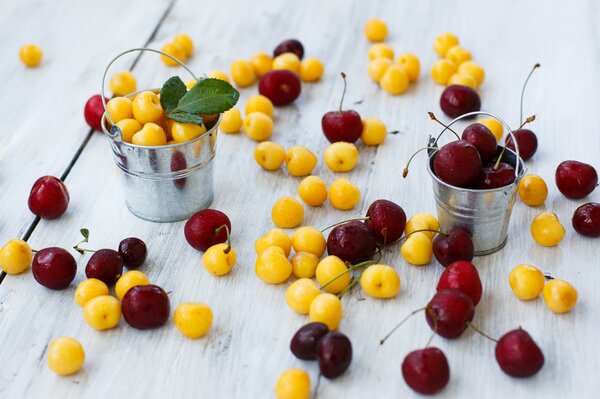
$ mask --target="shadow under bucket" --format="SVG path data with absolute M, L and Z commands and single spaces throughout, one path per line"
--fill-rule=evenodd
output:
M 515 152 L 507 148 L 503 156 L 502 160 L 515 168 L 515 179 L 512 184 L 494 189 L 479 190 L 461 188 L 449 185 L 438 178 L 433 171 L 433 160 L 437 151 L 432 149 L 428 150 L 428 169 L 433 181 L 433 190 L 437 208 L 438 218 L 442 231 L 448 231 L 453 228 L 462 228 L 471 233 L 473 239 L 474 251 L 475 256 L 487 255 L 498 251 L 506 245 L 508 227 L 518 185 L 525 172 L 523 161 L 518 155 L 518 144 Z M 488 115 L 499 120 L 516 143 L 511 130 L 503 121 L 491 114 L 483 112 L 474 112 L 455 119 L 448 126 L 461 119 L 471 117 L 475 115 Z M 503 147 L 498 145 L 498 155 Z

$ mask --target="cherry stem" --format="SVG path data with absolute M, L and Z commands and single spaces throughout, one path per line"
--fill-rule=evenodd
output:
M 353 279 L 348 286 L 337 295 L 339 299 L 341 299 L 343 295 L 349 291 L 359 282 L 360 278 L 360 276 L 358 276 Z
M 425 346 L 425 348 L 429 347 L 434 337 L 437 333 L 438 327 L 438 323 L 434 313 L 433 314 L 433 310 L 430 308 L 426 307 L 426 311 L 429 312 L 434 324 L 433 331 L 430 337 Z
M 339 112 L 342 112 L 342 108 L 347 86 L 346 79 L 346 74 L 343 72 L 341 72 L 341 76 L 343 80 L 344 83 L 342 95 L 340 103 Z
M 345 223 L 352 221 L 365 221 L 370 219 L 370 217 L 362 217 L 360 218 L 355 218 L 349 219 L 333 224 L 322 229 L 321 232 L 322 233 L 332 228 Z
M 410 164 L 415 156 L 420 152 L 426 150 L 439 150 L 439 148 L 437 147 L 423 147 L 418 150 L 410 157 L 408 162 L 403 171 L 402 176 L 404 179 L 408 175 L 409 169 Z
M 400 131 L 398 130 L 395 130 L 387 132 L 388 134 L 395 135 L 400 133 Z
M 486 338 L 492 341 L 497 343 L 498 341 L 498 340 L 488 335 L 472 324 L 471 322 L 467 321 L 467 323 L 466 323 L 468 327 L 481 335 Z
M 89 252 L 93 253 L 97 251 L 97 250 L 83 248 L 78 245 L 82 244 L 80 243 L 73 247 L 73 249 L 74 249 L 81 254 L 83 254 L 85 252 Z
M 431 112 L 428 112 L 430 119 L 435 121 L 439 124 L 444 127 L 444 129 L 437 137 L 435 141 L 436 145 L 439 139 L 446 130 L 450 130 L 457 138 L 459 140 L 461 139 L 457 133 L 451 128 L 447 125 L 437 119 L 435 115 Z
M 434 232 L 441 235 L 448 236 L 449 234 L 438 230 L 430 229 L 422 229 L 418 230 L 415 230 L 399 239 L 398 242 L 406 239 L 412 235 L 416 233 L 423 232 Z
M 503 147 L 501 152 L 493 168 L 493 170 L 497 170 L 508 145 L 510 142 L 512 138 L 513 137 L 509 135 L 504 146 Z M 528 117 L 525 121 L 521 123 L 520 127 L 516 130 L 520 130 L 524 126 L 529 123 L 533 122 L 536 118 L 535 115 L 531 115 L 533 116 Z
M 554 277 L 549 274 L 551 273 L 544 273 L 544 276 L 546 280 L 550 281 L 554 279 Z
M 320 385 L 321 379 L 322 374 L 320 373 L 319 372 L 317 379 L 317 380 L 314 391 L 313 399 L 317 399 L 318 391 Z
M 392 330 L 381 339 L 380 340 L 380 345 L 383 345 L 388 338 L 405 322 L 411 317 L 417 313 L 426 309 L 426 307 L 424 307 L 413 311 L 409 314 L 397 324 L 393 328 Z
M 352 265 L 342 272 L 337 275 L 320 287 L 320 289 L 323 289 L 344 275 L 354 270 L 361 268 L 377 263 L 377 262 L 373 260 L 368 260 L 370 261 L 366 261 L 356 264 L 357 265 Z
M 230 232 L 228 226 L 227 227 L 226 223 L 215 229 L 215 234 L 218 234 L 223 228 L 226 230 L 227 240 L 227 245 L 226 249 L 223 250 L 224 254 L 228 254 L 231 250 L 232 249 L 231 247 Z
M 521 96 L 520 101 L 520 120 L 522 123 L 523 119 L 523 103 L 524 95 L 527 84 L 535 70 L 541 66 L 538 62 L 533 67 L 526 79 L 522 88 Z
M 39 250 L 31 248 L 32 253 L 36 253 L 40 251 Z

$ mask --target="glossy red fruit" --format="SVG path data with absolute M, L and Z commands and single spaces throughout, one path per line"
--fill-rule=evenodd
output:
M 273 104 L 277 106 L 287 105 L 295 101 L 299 96 L 301 92 L 301 83 L 299 77 L 289 70 L 273 70 L 262 76 L 259 82 L 259 93 L 264 96 L 270 99 Z
M 299 59 L 302 59 L 304 55 L 304 49 L 302 44 L 299 40 L 295 39 L 289 39 L 284 41 L 277 45 L 273 52 L 273 56 L 276 57 L 281 54 L 289 52 L 293 53 L 297 55 Z
M 478 111 L 481 109 L 481 101 L 477 92 L 473 89 L 467 86 L 459 85 L 450 85 L 444 89 L 440 99 L 440 106 L 442 110 L 448 117 L 455 118 L 467 113 Z
M 577 208 L 572 218 L 572 224 L 574 228 L 578 233 L 588 237 L 600 237 L 600 203 L 587 203 Z
M 425 395 L 429 395 L 437 393 L 445 387 L 449 380 L 450 374 L 448 362 L 444 354 L 440 349 L 433 347 L 412 351 L 405 358 L 401 366 L 403 378 L 411 389 L 419 393 Z
M 122 240 L 119 245 L 118 252 L 122 259 L 125 266 L 129 269 L 135 269 L 143 264 L 147 256 L 147 247 L 145 243 L 141 239 L 134 237 L 130 237 Z
M 323 117 L 321 122 L 323 133 L 329 142 L 337 142 L 341 141 L 353 143 L 359 139 L 362 133 L 363 126 L 361 117 L 355 110 L 345 110 L 343 111 L 331 111 L 326 113 Z
M 516 178 L 515 173 L 515 168 L 508 164 L 501 161 L 495 170 L 495 162 L 483 168 L 483 175 L 477 187 L 479 189 L 493 189 L 503 187 L 512 184 Z
M 507 374 L 513 377 L 528 377 L 534 375 L 541 369 L 544 364 L 544 355 L 536 343 L 525 330 L 518 328 L 507 333 L 498 340 L 495 350 L 496 359 L 501 369 Z
M 336 378 L 345 372 L 350 365 L 352 358 L 352 346 L 348 337 L 341 333 L 337 332 L 330 332 L 320 339 L 317 345 L 317 358 L 321 374 L 328 379 L 332 379 Z
M 555 173 L 555 180 L 558 188 L 562 194 L 571 199 L 578 199 L 583 198 L 592 193 L 598 184 L 598 175 L 594 167 L 588 164 L 572 160 L 568 160 L 559 164 Z
M 517 143 L 519 147 L 519 156 L 525 161 L 531 159 L 537 150 L 538 145 L 537 136 L 531 130 L 527 129 L 519 129 L 513 133 L 516 139 Z M 512 139 L 509 134 L 505 139 L 505 143 L 506 147 L 516 152 L 515 146 Z
M 456 261 L 472 261 L 474 254 L 474 248 L 471 236 L 465 229 L 455 228 L 450 230 L 447 234 L 437 234 L 433 241 L 433 252 L 436 258 L 443 266 L 447 266 Z
M 458 261 L 449 265 L 444 271 L 440 277 L 436 290 L 439 292 L 448 289 L 456 289 L 468 295 L 472 301 L 474 305 L 478 304 L 482 295 L 482 284 L 477 270 L 471 262 L 467 261 Z
M 192 247 L 201 251 L 205 251 L 212 246 L 216 244 L 225 242 L 227 239 L 227 230 L 231 231 L 231 223 L 227 215 L 220 211 L 212 209 L 206 209 L 198 212 L 191 217 L 186 223 L 184 229 L 185 238 Z M 227 228 L 222 227 L 225 225 Z
M 481 177 L 483 172 L 482 162 L 478 152 L 474 146 L 465 140 L 456 140 L 445 145 L 435 154 L 433 164 L 433 170 L 437 177 L 448 184 L 458 187 L 467 188 L 472 187 L 478 182 Z
M 425 311 L 426 321 L 434 332 L 443 337 L 451 339 L 458 338 L 464 331 L 467 327 L 467 323 L 473 319 L 475 307 L 472 301 L 468 295 L 456 289 L 445 289 L 436 293 L 427 305 Z
M 291 341 L 290 346 L 291 351 L 297 358 L 305 360 L 313 360 L 317 359 L 317 347 L 319 340 L 329 332 L 329 328 L 324 323 L 318 322 L 312 322 L 303 326 L 296 332 Z
M 346 262 L 353 264 L 357 264 L 364 261 L 370 260 L 374 255 L 377 249 L 375 238 L 369 229 L 364 223 L 357 221 L 349 221 L 333 228 L 330 233 L 327 240 L 327 250 L 329 255 L 334 255 Z
M 87 278 L 94 278 L 103 281 L 106 285 L 110 286 L 114 285 L 123 273 L 123 260 L 117 251 L 110 249 L 100 249 L 93 253 L 88 262 L 85 271 Z
M 31 212 L 40 217 L 46 219 L 53 219 L 59 217 L 67 210 L 70 198 L 67 188 L 61 180 L 52 176 L 43 176 L 34 183 L 30 192 L 28 200 L 28 205 Z
M 87 123 L 91 128 L 102 132 L 101 124 L 102 116 L 105 112 L 103 104 L 101 95 L 97 94 L 89 98 L 85 105 L 84 110 L 84 116 Z M 105 100 L 107 102 L 110 100 L 106 97 Z
M 403 234 L 406 222 L 406 215 L 402 207 L 391 201 L 382 199 L 373 202 L 368 209 L 366 215 L 369 219 L 364 222 L 380 245 L 392 243 L 399 239 Z
M 122 314 L 128 324 L 133 327 L 139 329 L 148 329 L 160 327 L 168 320 L 170 311 L 170 302 L 167 294 L 162 288 L 155 285 L 145 285 L 131 287 L 122 298 Z
M 77 265 L 73 256 L 63 248 L 52 247 L 45 248 L 37 252 L 34 257 L 32 263 L 32 270 L 35 280 L 40 284 L 48 288 L 56 290 L 61 290 L 68 287 L 75 277 L 77 269 Z
M 496 155 L 498 147 L 496 138 L 490 130 L 484 124 L 474 123 L 465 128 L 462 134 L 461 138 L 470 143 L 476 148 L 484 164 L 492 160 Z

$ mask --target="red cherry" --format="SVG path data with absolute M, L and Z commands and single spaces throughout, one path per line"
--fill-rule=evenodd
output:
M 373 202 L 369 207 L 366 215 L 369 219 L 364 222 L 380 245 L 382 245 L 394 242 L 400 238 L 404 231 L 406 220 L 406 215 L 402 207 L 389 200 L 381 199 Z
M 476 148 L 484 164 L 492 160 L 496 156 L 498 147 L 496 138 L 490 130 L 484 124 L 474 123 L 465 128 L 462 134 L 461 138 L 470 143 Z
M 472 261 L 474 254 L 474 249 L 471 235 L 463 229 L 459 228 L 455 228 L 450 230 L 447 234 L 438 234 L 433 241 L 433 252 L 436 258 L 443 266 L 447 266 L 456 261 Z
M 556 185 L 562 194 L 571 199 L 578 199 L 583 198 L 592 193 L 598 184 L 598 175 L 594 167 L 588 164 L 572 160 L 568 160 L 559 164 L 556 170 L 555 177 Z
M 56 290 L 61 290 L 68 287 L 75 277 L 77 269 L 77 265 L 73 256 L 63 248 L 51 247 L 45 248 L 37 252 L 32 261 L 32 270 L 35 280 L 40 284 L 48 288 Z
M 85 105 L 84 110 L 84 116 L 87 123 L 91 128 L 102 132 L 101 125 L 102 116 L 105 111 L 102 101 L 102 97 L 99 93 L 89 98 Z M 107 102 L 110 100 L 106 97 L 105 100 Z
M 227 215 L 220 211 L 212 209 L 206 209 L 198 212 L 191 217 L 186 223 L 184 229 L 185 238 L 192 247 L 201 251 L 205 251 L 212 246 L 227 241 L 227 230 L 231 233 L 231 223 Z M 223 228 L 224 224 L 227 228 Z
M 167 294 L 162 288 L 155 285 L 145 285 L 131 287 L 122 298 L 122 314 L 128 324 L 133 327 L 139 329 L 148 329 L 160 327 L 168 320 L 170 311 L 170 302 Z
M 578 233 L 588 237 L 600 237 L 600 203 L 587 203 L 577 208 L 572 218 L 572 224 L 574 228 Z
M 425 395 L 429 395 L 437 393 L 445 387 L 449 380 L 450 374 L 448 362 L 444 354 L 440 349 L 433 347 L 412 351 L 406 356 L 402 363 L 402 374 L 404 379 L 411 389 L 419 393 Z
M 284 53 L 290 52 L 296 54 L 300 60 L 302 59 L 304 54 L 304 49 L 302 44 L 299 40 L 295 39 L 289 39 L 282 42 L 274 48 L 273 57 L 276 57 Z
M 481 178 L 482 172 L 482 163 L 479 154 L 474 146 L 465 140 L 456 140 L 445 145 L 434 155 L 433 168 L 434 172 L 438 178 L 447 183 L 454 186 L 466 188 L 471 187 Z
M 29 208 L 35 215 L 45 219 L 53 219 L 62 215 L 67 209 L 70 198 L 68 191 L 64 183 L 56 177 L 50 176 L 43 176 L 36 181 L 32 187 L 29 195 L 28 204 Z
M 323 117 L 321 123 L 323 132 L 326 138 L 332 143 L 341 141 L 353 143 L 359 139 L 362 133 L 363 126 L 360 115 L 355 110 L 342 110 L 346 89 L 346 76 L 343 72 L 341 75 L 344 83 L 344 87 L 340 103 L 339 110 L 327 112 Z
M 115 284 L 123 272 L 123 260 L 117 251 L 110 249 L 100 249 L 92 254 L 92 255 L 88 261 L 85 271 L 87 278 L 94 278 L 102 281 L 110 287 Z
M 350 365 L 352 358 L 352 347 L 351 342 L 348 337 L 341 333 L 337 332 L 329 332 L 318 341 L 317 348 L 317 358 L 321 374 L 328 379 L 332 379 L 336 378 L 345 372 Z
M 333 228 L 330 233 L 327 239 L 327 250 L 329 255 L 333 255 L 338 257 L 344 261 L 355 264 L 372 259 L 377 249 L 375 238 L 369 229 L 364 223 L 357 221 L 349 221 Z
M 513 377 L 528 377 L 537 373 L 542 367 L 544 363 L 544 356 L 541 350 L 525 330 L 518 328 L 507 333 L 498 340 L 495 350 L 496 359 L 501 369 L 507 374 Z
M 496 169 L 494 163 L 483 168 L 483 175 L 477 187 L 480 189 L 493 189 L 503 187 L 512 184 L 516 178 L 514 167 L 501 161 Z
M 481 101 L 477 92 L 473 89 L 469 87 L 461 85 L 450 85 L 444 89 L 440 99 L 440 106 L 442 110 L 448 117 L 455 118 L 467 113 L 478 111 L 481 109 Z
M 143 264 L 147 256 L 147 246 L 140 238 L 131 237 L 122 240 L 119 245 L 118 252 L 122 259 L 125 266 L 129 269 L 135 269 Z
M 475 307 L 472 301 L 468 295 L 456 289 L 445 289 L 436 293 L 427 305 L 425 311 L 426 320 L 430 327 L 440 336 L 451 339 L 458 338 L 467 327 L 467 323 L 473 319 Z
M 482 284 L 477 270 L 471 262 L 465 261 L 456 261 L 448 266 L 441 275 L 436 290 L 439 292 L 448 289 L 457 289 L 470 297 L 474 305 L 478 304 L 482 295 Z
M 516 141 L 519 147 L 519 156 L 525 161 L 529 160 L 535 153 L 537 151 L 538 143 L 536 135 L 529 129 L 519 129 L 513 133 L 516 139 Z M 509 134 L 505 139 L 505 143 L 506 147 L 516 152 L 515 146 L 512 139 Z
M 290 346 L 291 351 L 297 358 L 305 360 L 317 360 L 317 345 L 321 338 L 329 332 L 329 328 L 324 323 L 318 322 L 312 322 L 303 326 L 296 332 L 291 341 Z
M 259 82 L 259 93 L 264 96 L 270 99 L 274 105 L 278 106 L 290 104 L 298 98 L 301 92 L 301 83 L 299 77 L 289 70 L 273 70 L 262 76 Z

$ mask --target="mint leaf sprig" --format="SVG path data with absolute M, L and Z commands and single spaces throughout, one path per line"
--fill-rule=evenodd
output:
M 162 87 L 160 94 L 161 105 L 167 111 L 167 117 L 177 122 L 184 123 L 192 123 L 200 125 L 203 121 L 201 114 L 218 114 L 226 111 L 232 108 L 237 102 L 239 98 L 239 92 L 228 83 L 219 79 L 209 78 L 200 80 L 188 91 L 184 83 L 177 75 L 167 80 Z

